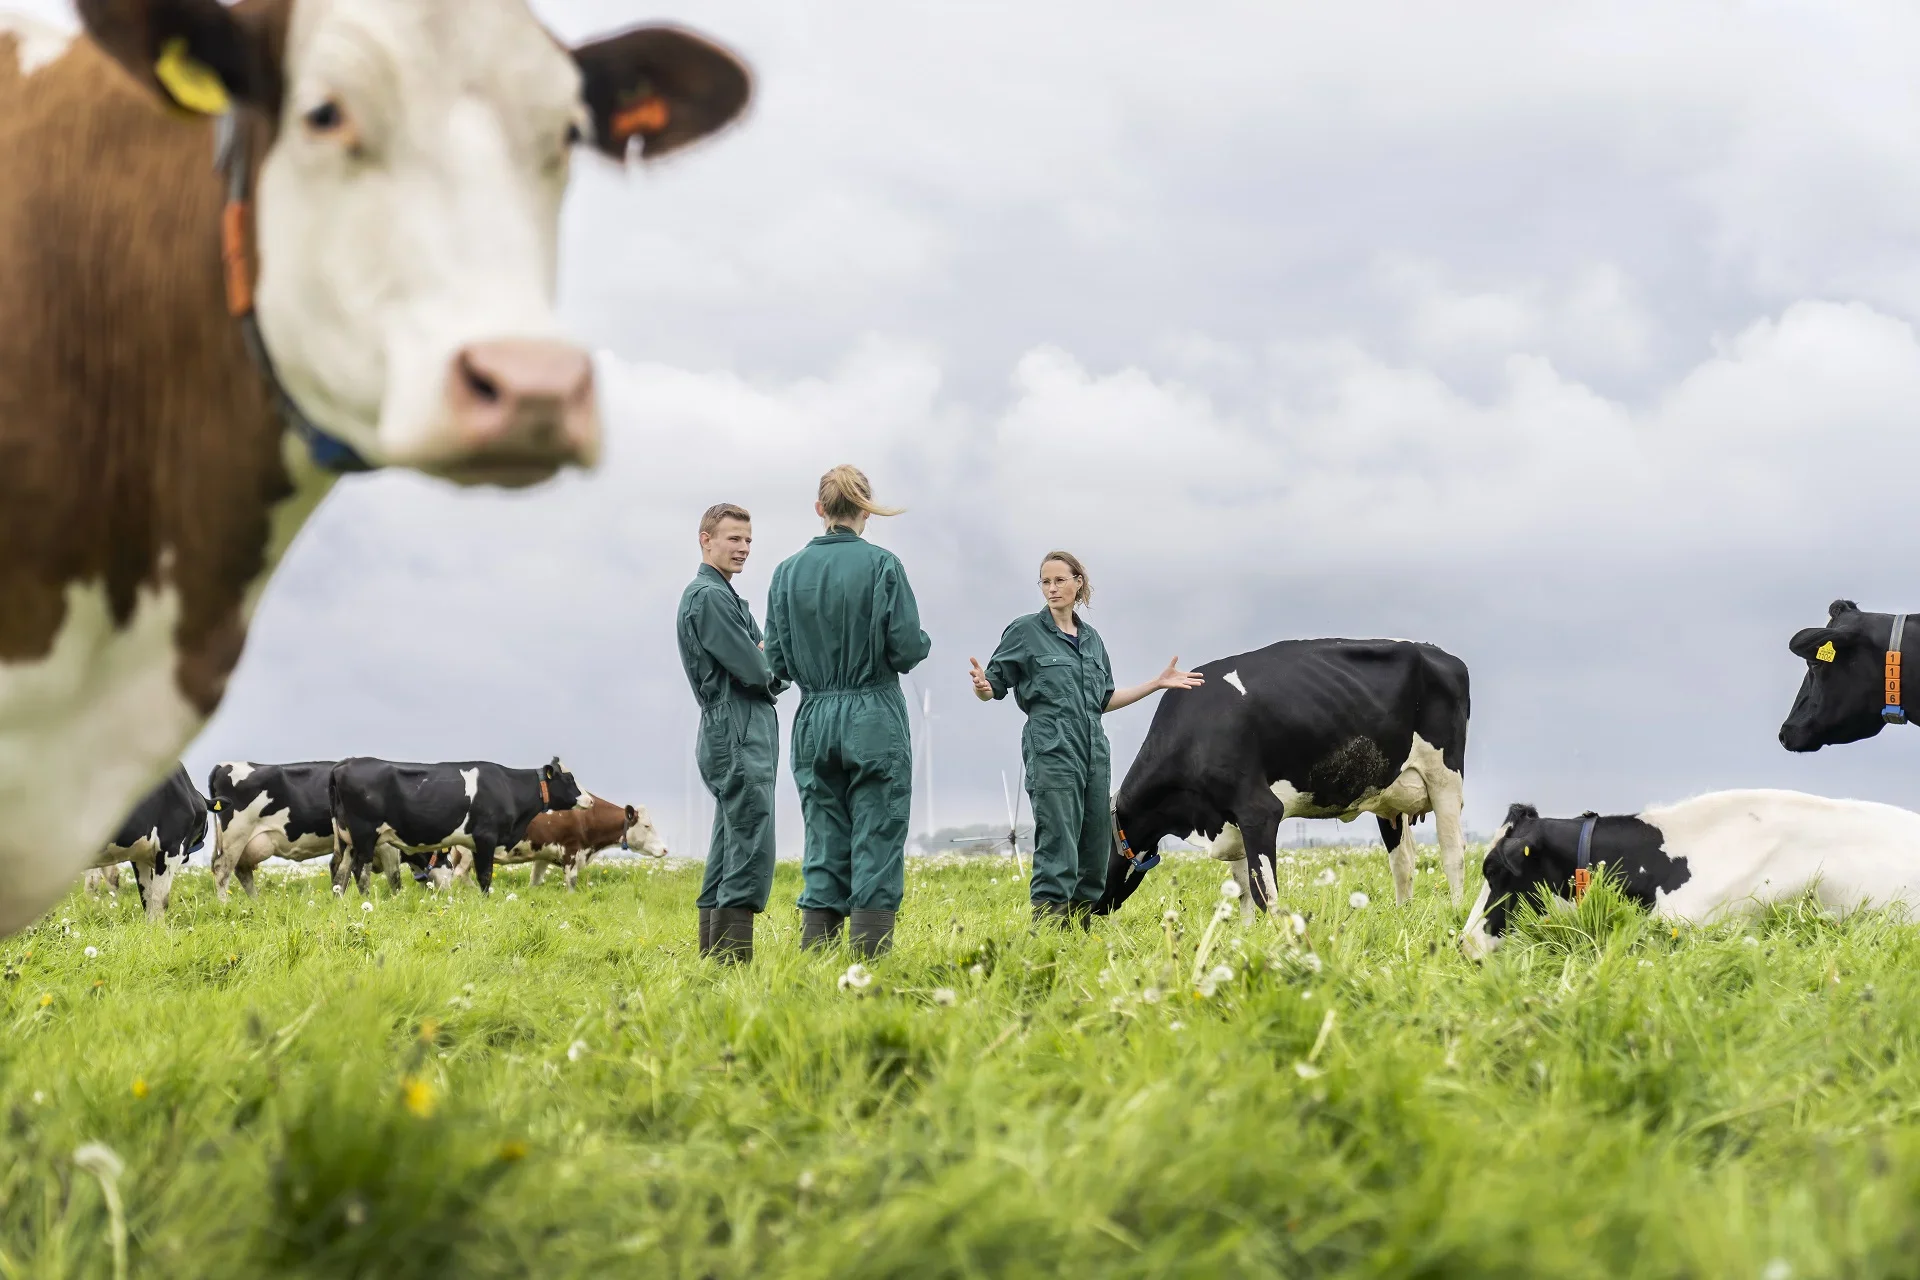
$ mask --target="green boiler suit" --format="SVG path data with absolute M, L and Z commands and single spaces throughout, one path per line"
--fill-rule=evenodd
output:
M 912 762 L 908 712 L 898 679 L 928 656 L 932 642 L 920 626 L 916 600 L 898 557 L 839 526 L 814 540 L 776 568 L 769 591 L 767 655 L 776 678 L 798 684 L 803 696 L 792 726 L 790 757 L 806 824 L 801 908 L 840 913 L 898 910 L 904 891 L 904 856 L 912 789 Z
M 774 675 L 761 645 L 762 634 L 745 602 L 722 573 L 704 562 L 681 598 L 676 629 L 682 664 L 702 711 L 695 757 L 703 780 L 717 804 L 697 907 L 765 910 L 775 869 L 774 790 L 777 771 L 778 718 L 773 700 L 787 685 Z
M 1025 775 L 1035 819 L 1035 846 L 1030 896 L 1034 904 L 1092 904 L 1102 897 L 1112 840 L 1109 743 L 1100 720 L 1116 688 L 1102 638 L 1091 626 L 1077 619 L 1077 636 L 1068 637 L 1044 610 L 1017 619 L 1006 628 L 985 672 L 996 701 L 1011 691 L 1028 720 L 1021 735 Z

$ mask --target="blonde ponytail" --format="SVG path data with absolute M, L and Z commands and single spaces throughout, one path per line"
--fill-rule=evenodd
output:
M 818 500 L 829 525 L 850 524 L 861 515 L 894 516 L 905 509 L 884 507 L 874 503 L 869 478 L 859 469 L 849 464 L 842 464 L 831 469 L 820 478 Z

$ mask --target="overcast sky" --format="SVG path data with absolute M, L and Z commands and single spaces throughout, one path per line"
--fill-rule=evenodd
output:
M 1092 612 L 1124 682 L 1290 637 L 1395 635 L 1437 642 L 1471 667 L 1468 823 L 1484 831 L 1517 799 L 1557 812 L 1624 811 L 1718 787 L 1768 785 L 1920 805 L 1920 732 L 1793 757 L 1774 738 L 1803 670 L 1784 644 L 1837 597 L 1920 612 L 1920 522 L 1899 478 L 1920 465 L 1920 147 L 1919 14 L 1906 4 L 1710 0 L 1302 4 L 688 1 L 670 13 L 743 52 L 759 77 L 752 116 L 729 135 L 643 173 L 580 163 L 564 219 L 562 306 L 601 358 L 611 438 L 602 470 L 520 495 L 462 492 L 406 474 L 345 480 L 308 528 L 267 594 L 225 705 L 186 759 L 198 777 L 216 760 L 374 755 L 538 763 L 559 752 L 593 790 L 652 806 L 676 852 L 685 849 L 692 703 L 674 652 L 672 612 L 695 563 L 698 512 L 724 498 L 754 510 L 758 549 L 739 585 L 760 615 L 772 566 L 809 536 L 818 473 L 851 460 L 908 513 L 872 531 L 906 561 L 935 649 L 913 680 L 933 697 L 938 821 L 997 818 L 1018 756 L 1018 711 L 972 701 L 965 672 L 1015 614 L 1037 608 L 1037 557 L 1057 544 L 1083 556 L 1099 589 Z M 655 15 L 616 0 L 546 0 L 535 7 L 569 39 Z M 1109 717 L 1118 780 L 1152 717 L 1151 703 Z M 780 844 L 798 848 L 797 802 L 783 767 Z

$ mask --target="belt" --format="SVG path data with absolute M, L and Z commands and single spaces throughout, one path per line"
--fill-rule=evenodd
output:
M 897 678 L 893 681 L 851 686 L 842 686 L 819 688 L 802 687 L 803 700 L 843 697 L 886 691 L 890 689 L 897 691 L 899 686 Z

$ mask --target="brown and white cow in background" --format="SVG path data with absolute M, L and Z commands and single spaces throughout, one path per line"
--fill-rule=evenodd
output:
M 554 304 L 558 216 L 576 143 L 618 160 L 664 154 L 726 125 L 748 101 L 748 73 L 727 51 L 675 28 L 639 28 L 568 51 L 536 21 L 525 0 L 83 0 L 78 0 L 84 35 L 0 16 L 0 936 L 18 931 L 62 895 L 218 705 L 269 573 L 341 468 L 402 465 L 463 483 L 528 484 L 597 458 L 600 431 L 589 355 L 562 335 Z M 215 172 L 216 121 L 236 122 L 225 173 Z
M 538 886 L 549 866 L 557 864 L 563 868 L 566 888 L 572 891 L 593 854 L 616 847 L 656 859 L 666 857 L 668 852 L 645 806 L 617 805 L 595 795 L 590 808 L 541 813 L 530 822 L 523 840 L 496 855 L 496 864 L 532 863 L 531 884 Z M 444 871 L 438 865 L 430 871 L 437 887 L 444 887 L 455 876 L 468 874 L 472 863 L 471 853 L 463 848 L 450 849 Z

